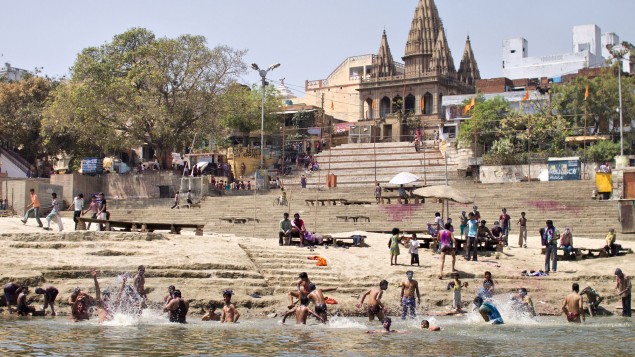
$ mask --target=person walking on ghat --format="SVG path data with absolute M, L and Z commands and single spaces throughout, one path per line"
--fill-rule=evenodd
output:
M 74 209 L 73 219 L 75 223 L 75 225 L 74 229 L 77 230 L 78 220 L 78 218 L 82 215 L 84 204 L 84 197 L 82 193 L 79 193 L 77 197 L 74 198 L 73 202 L 69 208 L 69 210 Z
M 50 207 L 47 208 L 51 208 L 51 212 L 46 216 L 47 226 L 42 228 L 45 230 L 50 230 L 50 223 L 52 219 L 55 219 L 58 225 L 59 232 L 63 231 L 63 224 L 60 215 L 60 203 L 57 198 L 57 194 L 55 193 L 51 194 L 52 198 L 52 202 Z
M 39 227 L 44 227 L 40 219 L 40 213 L 41 205 L 38 197 L 33 188 L 31 188 L 30 191 L 31 204 L 30 204 L 25 208 L 26 210 L 25 214 L 22 220 L 23 224 L 26 224 L 30 214 L 33 212 L 37 223 Z
M 527 220 L 525 216 L 525 212 L 521 212 L 521 215 L 517 222 L 519 225 L 519 232 L 518 243 L 519 247 L 522 247 L 527 248 Z
M 170 209 L 179 208 L 179 195 L 180 191 L 177 190 L 174 197 L 174 205 Z

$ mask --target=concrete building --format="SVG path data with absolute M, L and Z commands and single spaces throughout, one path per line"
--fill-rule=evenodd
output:
M 2 79 L 12 81 L 17 81 L 22 79 L 22 77 L 29 73 L 29 71 L 11 66 L 11 64 L 7 63 L 5 63 L 3 67 L 0 68 L 0 79 Z
M 575 26 L 572 31 L 572 52 L 560 54 L 535 57 L 529 57 L 529 45 L 527 40 L 523 38 L 504 39 L 502 46 L 503 50 L 502 58 L 503 76 L 511 79 L 524 78 L 557 77 L 576 72 L 580 69 L 602 67 L 610 56 L 606 46 L 619 44 L 619 36 L 614 33 L 601 33 L 601 30 L 596 24 Z M 629 70 L 628 60 L 625 60 L 625 70 Z
M 377 60 L 375 55 L 368 54 L 366 55 L 352 56 L 345 59 L 326 79 L 314 80 L 309 80 L 305 82 L 305 97 L 292 99 L 293 104 L 302 103 L 319 107 L 323 105 L 325 113 L 335 118 L 349 122 L 354 122 L 360 120 L 359 99 L 359 94 L 360 80 L 366 78 L 370 78 L 373 70 L 373 63 Z M 403 64 L 396 64 L 397 70 L 403 72 Z

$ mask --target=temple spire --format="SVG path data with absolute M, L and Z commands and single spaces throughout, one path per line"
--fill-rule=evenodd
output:
M 391 76 L 396 75 L 396 67 L 390 49 L 387 38 L 386 32 L 384 29 L 382 36 L 379 51 L 375 60 L 373 64 L 373 71 L 376 77 L 387 77 Z
M 407 73 L 415 73 L 428 71 L 429 66 L 429 62 L 435 49 L 441 23 L 437 8 L 433 0 L 420 0 L 415 10 L 408 38 L 404 58 Z
M 460 81 L 466 84 L 471 85 L 475 85 L 476 81 L 481 78 L 480 73 L 471 45 L 470 39 L 468 34 L 462 59 L 460 65 L 458 73 L 458 77 Z
M 451 52 L 448 46 L 444 28 L 442 24 L 439 27 L 440 30 L 437 39 L 432 57 L 430 63 L 429 70 L 439 73 L 448 74 L 452 74 L 456 72 Z

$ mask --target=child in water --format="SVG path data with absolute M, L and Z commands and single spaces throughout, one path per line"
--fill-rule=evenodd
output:
M 456 271 L 452 276 L 454 280 L 448 284 L 447 289 L 449 290 L 453 290 L 453 303 L 452 308 L 457 312 L 462 312 L 461 292 L 462 288 L 467 288 L 469 284 L 466 282 L 462 283 L 459 279 L 459 275 Z

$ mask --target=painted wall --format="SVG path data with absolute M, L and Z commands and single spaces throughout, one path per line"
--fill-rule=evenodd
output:
M 547 164 L 531 164 L 531 173 L 528 165 L 514 165 L 492 166 L 481 166 L 479 180 L 483 183 L 496 183 L 517 182 L 526 181 L 530 173 L 532 180 L 539 179 L 545 182 L 548 178 Z M 582 167 L 583 175 L 586 171 L 586 176 L 582 175 L 590 180 L 595 180 L 595 171 L 596 165 L 589 164 L 586 168 Z
M 4 155 L 5 154 L 0 153 L 0 168 L 2 173 L 7 173 L 7 177 L 18 178 L 26 178 L 26 173 L 24 172 L 10 160 Z

